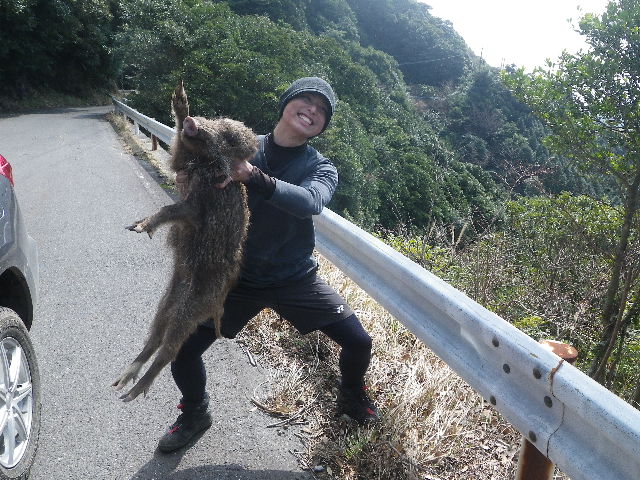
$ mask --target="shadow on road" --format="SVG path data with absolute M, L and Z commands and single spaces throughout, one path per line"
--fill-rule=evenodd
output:
M 79 107 L 57 107 L 41 108 L 27 109 L 15 111 L 4 111 L 0 110 L 0 119 L 30 115 L 39 115 L 43 114 L 46 115 L 50 114 L 54 115 L 77 112 L 85 112 L 92 109 L 105 109 L 112 108 L 111 104 L 104 105 L 100 105 Z M 104 115 L 104 111 L 102 114 L 98 113 L 95 118 L 100 118 L 100 115 Z M 94 118 L 93 113 L 89 113 L 89 118 Z
M 98 111 L 100 112 L 88 113 L 84 113 L 76 115 L 72 118 L 83 119 L 92 119 L 101 121 L 106 122 L 107 120 L 105 116 L 106 112 L 104 111 Z
M 315 478 L 310 472 L 296 472 L 276 470 L 249 470 L 242 466 L 234 464 L 222 465 L 204 465 L 175 471 L 186 451 L 194 445 L 205 432 L 201 432 L 191 441 L 187 447 L 170 454 L 164 454 L 156 450 L 152 458 L 133 475 L 130 480 L 155 480 L 159 479 L 166 480 L 310 480 Z
M 243 467 L 238 465 L 207 465 L 205 466 L 191 468 L 167 474 L 159 473 L 160 476 L 138 477 L 133 477 L 143 479 L 160 478 L 164 480 L 306 480 L 314 478 L 308 474 L 275 470 L 247 470 Z
M 131 480 L 153 480 L 157 479 L 170 480 L 309 480 L 315 478 L 309 473 L 284 471 L 276 470 L 248 470 L 239 465 L 232 464 L 226 465 L 206 465 L 175 471 L 181 459 L 183 454 L 172 454 L 166 455 L 156 451 L 152 459 L 133 476 Z

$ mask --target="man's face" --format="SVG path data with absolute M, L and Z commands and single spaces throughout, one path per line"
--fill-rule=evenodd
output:
M 322 131 L 326 121 L 327 115 L 327 105 L 324 99 L 321 95 L 313 93 L 302 93 L 288 102 L 284 109 L 281 121 L 290 129 L 291 133 L 301 138 L 304 137 L 304 140 L 317 135 Z

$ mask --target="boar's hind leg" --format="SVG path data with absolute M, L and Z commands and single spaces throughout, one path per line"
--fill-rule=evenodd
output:
M 162 341 L 155 358 L 147 371 L 133 387 L 130 391 L 120 397 L 125 402 L 129 402 L 142 393 L 146 394 L 154 380 L 164 367 L 174 360 L 183 344 L 196 329 L 198 325 L 205 322 L 209 317 L 211 308 L 209 302 L 203 298 L 188 298 L 184 297 L 182 307 L 167 324 Z
M 116 391 L 120 390 L 128 383 L 137 379 L 140 371 L 144 365 L 158 349 L 165 335 L 169 323 L 175 318 L 177 309 L 176 300 L 182 296 L 183 292 L 182 283 L 180 277 L 174 273 L 169 289 L 162 298 L 155 316 L 150 328 L 150 332 L 143 349 L 120 377 L 112 384 Z
M 185 118 L 189 115 L 189 107 L 186 93 L 184 89 L 182 79 L 174 91 L 172 98 L 172 104 L 175 117 L 177 131 L 180 132 L 183 127 L 183 122 Z
M 116 391 L 120 390 L 128 383 L 137 379 L 140 371 L 144 365 L 158 349 L 163 338 L 167 324 L 174 313 L 170 310 L 159 310 L 155 318 L 147 341 L 143 349 L 125 371 L 112 385 Z M 128 396 L 124 395 L 121 398 Z

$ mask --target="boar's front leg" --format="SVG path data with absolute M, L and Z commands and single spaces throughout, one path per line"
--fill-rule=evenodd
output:
M 150 238 L 152 238 L 155 229 L 149 228 L 149 222 L 152 217 L 147 217 L 147 218 L 140 220 L 135 221 L 134 224 L 125 227 L 126 230 L 134 231 L 138 233 L 147 232 Z
M 140 233 L 147 232 L 151 239 L 153 234 L 157 228 L 166 223 L 182 223 L 196 228 L 197 222 L 196 213 L 191 206 L 183 202 L 174 204 L 165 206 L 161 208 L 159 212 L 142 220 L 137 221 L 132 225 L 125 227 L 128 230 Z

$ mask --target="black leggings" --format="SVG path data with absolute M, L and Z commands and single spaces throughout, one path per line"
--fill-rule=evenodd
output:
M 355 314 L 347 318 L 319 329 L 341 346 L 339 361 L 339 366 L 342 378 L 340 383 L 345 387 L 359 387 L 364 384 L 364 376 L 370 361 L 372 345 L 372 339 L 362 326 Z M 175 360 L 171 365 L 171 371 L 175 382 L 182 394 L 182 402 L 199 402 L 205 397 L 206 373 L 202 355 L 211 345 L 215 340 L 215 331 L 211 328 L 201 325 L 196 332 L 185 342 Z

